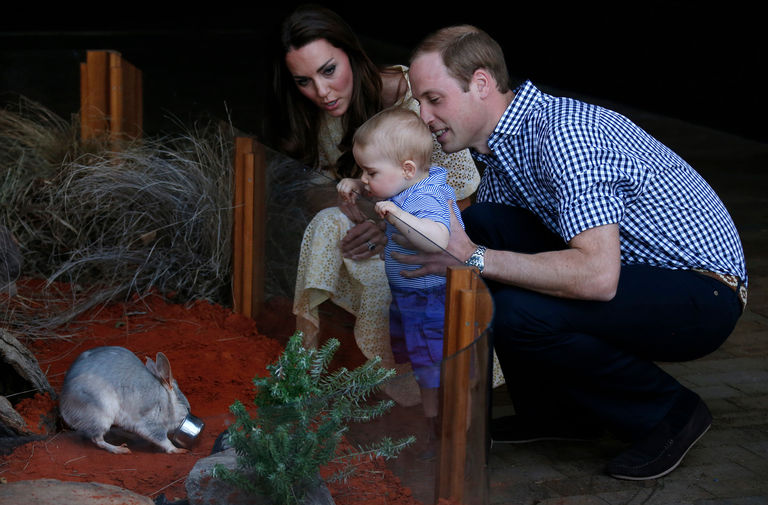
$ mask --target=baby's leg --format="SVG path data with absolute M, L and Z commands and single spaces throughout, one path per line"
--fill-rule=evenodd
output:
M 429 418 L 434 418 L 438 416 L 439 410 L 439 388 L 431 388 L 422 387 L 421 390 L 422 405 L 425 416 Z

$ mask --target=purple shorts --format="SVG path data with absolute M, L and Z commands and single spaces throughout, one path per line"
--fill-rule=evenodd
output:
M 405 290 L 401 288 L 392 288 L 392 301 L 390 307 L 390 336 L 392 349 L 396 363 L 411 362 L 419 386 L 426 388 L 438 388 L 440 380 L 440 367 L 443 357 L 443 339 L 445 312 L 446 285 L 442 284 L 432 288 L 416 290 Z

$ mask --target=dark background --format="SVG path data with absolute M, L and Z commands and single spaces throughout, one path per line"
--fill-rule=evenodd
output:
M 409 49 L 432 30 L 449 24 L 470 23 L 483 28 L 503 45 L 513 79 L 532 79 L 535 84 L 615 102 L 768 143 L 768 83 L 764 16 L 753 7 L 736 3 L 708 5 L 680 2 L 615 2 L 614 6 L 541 4 L 463 2 L 459 8 L 449 8 L 443 1 L 426 4 L 393 2 L 377 6 L 371 3 L 325 2 L 348 20 L 377 63 L 407 63 Z M 280 21 L 298 2 L 242 6 L 209 4 L 199 8 L 184 3 L 173 9 L 156 4 L 108 5 L 98 9 L 51 8 L 16 6 L 0 19 L 0 91 L 5 97 L 22 94 L 67 117 L 79 107 L 79 65 L 88 49 L 114 49 L 144 72 L 145 128 L 148 133 L 162 132 L 175 124 L 203 117 L 230 118 L 238 128 L 247 132 L 256 130 L 271 70 L 269 50 Z

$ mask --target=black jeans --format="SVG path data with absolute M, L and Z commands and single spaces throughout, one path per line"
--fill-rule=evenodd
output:
M 499 283 L 487 282 L 496 304 L 492 326 L 495 347 L 517 413 L 545 418 L 597 423 L 628 440 L 638 439 L 661 421 L 686 388 L 657 365 L 656 361 L 686 361 L 701 357 L 717 349 L 732 331 L 741 313 L 741 307 L 735 292 L 715 279 L 687 270 L 674 270 L 641 265 L 623 265 L 616 296 L 609 302 L 574 300 L 554 297 Z M 493 249 L 531 253 L 566 248 L 561 238 L 552 233 L 532 214 L 524 210 L 498 204 L 485 203 L 471 205 L 462 215 L 468 234 L 473 241 Z

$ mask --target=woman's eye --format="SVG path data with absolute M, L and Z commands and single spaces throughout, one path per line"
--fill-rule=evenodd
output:
M 337 65 L 328 65 L 330 66 L 324 68 L 323 70 L 323 74 L 327 76 L 330 75 L 331 75 L 335 72 L 336 66 Z
M 297 86 L 301 87 L 305 87 L 309 82 L 309 79 L 303 78 L 298 78 L 294 80 Z

